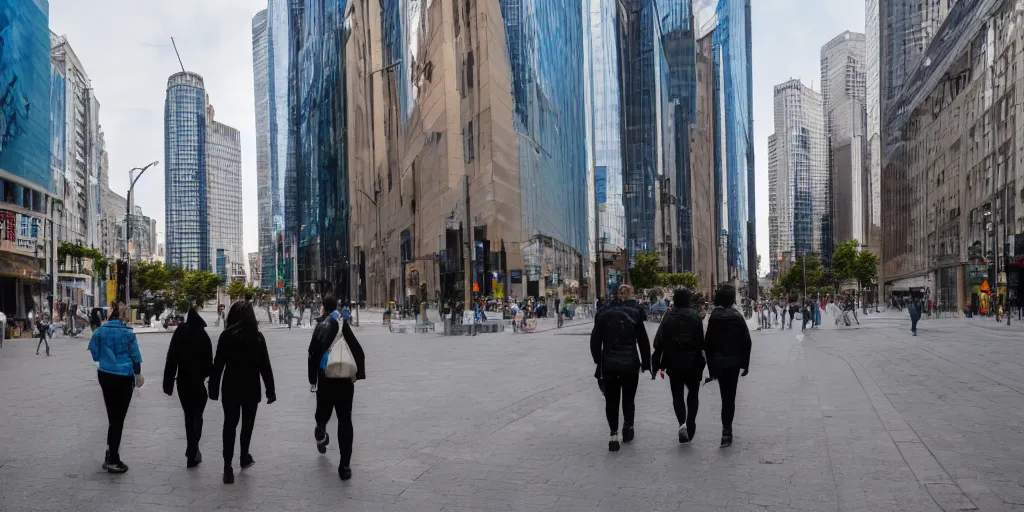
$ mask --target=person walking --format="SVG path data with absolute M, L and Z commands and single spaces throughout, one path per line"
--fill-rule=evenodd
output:
M 920 306 L 917 300 L 914 299 L 909 302 L 908 306 L 908 310 L 911 321 L 912 332 L 913 336 L 917 336 L 917 324 L 921 316 L 921 311 Z
M 163 377 L 163 390 L 168 396 L 172 395 L 176 378 L 178 395 L 184 414 L 187 446 L 185 454 L 187 468 L 193 468 L 202 462 L 202 455 L 199 449 L 199 442 L 202 436 L 203 416 L 208 397 L 205 382 L 212 372 L 213 362 L 212 342 L 205 330 L 206 324 L 194 307 L 189 309 L 185 322 L 178 324 L 170 342 Z
M 129 468 L 121 459 L 119 451 L 124 423 L 134 389 L 143 387 L 144 381 L 141 371 L 142 358 L 136 335 L 130 327 L 124 325 L 120 320 L 120 311 L 114 307 L 105 323 L 92 334 L 88 348 L 94 362 L 98 363 L 98 379 L 102 392 L 108 420 L 107 447 L 102 468 L 110 473 L 119 474 L 127 472 Z
M 223 303 L 219 303 L 217 309 L 217 315 L 215 323 L 215 326 L 220 326 L 225 320 L 225 313 L 226 307 Z M 195 308 L 190 308 L 189 315 L 190 315 Z
M 706 362 L 704 355 L 704 329 L 698 311 L 692 307 L 692 292 L 687 289 L 677 289 L 673 296 L 673 308 L 666 313 L 659 327 L 653 342 L 654 351 L 651 361 L 651 375 L 653 380 L 658 370 L 668 371 L 674 410 L 678 424 L 678 439 L 680 443 L 686 443 L 693 439 L 696 427 L 695 421 L 699 404 L 698 394 Z M 768 318 L 762 315 L 762 320 Z
M 606 414 L 610 430 L 609 451 L 620 450 L 619 431 L 619 412 L 620 402 L 623 414 L 622 431 L 622 442 L 631 442 L 634 437 L 635 397 L 641 371 L 649 371 L 651 367 L 650 342 L 644 325 L 645 315 L 640 307 L 632 297 L 632 288 L 628 285 L 621 285 L 618 291 L 618 298 L 602 308 L 596 317 L 590 341 L 593 360 L 597 367 L 595 375 L 603 384 L 606 403 Z
M 234 475 L 232 465 L 235 436 L 240 417 L 242 422 L 240 444 L 240 466 L 244 469 L 256 463 L 249 451 L 251 438 L 258 406 L 261 400 L 260 377 L 266 388 L 267 405 L 276 402 L 275 385 L 266 342 L 260 331 L 252 306 L 244 302 L 236 302 L 231 307 L 227 317 L 225 330 L 219 338 L 209 383 L 209 398 L 217 401 L 223 387 L 222 404 L 225 416 L 223 430 L 224 484 L 234 484 Z
M 351 464 L 354 436 L 354 430 L 351 416 L 354 397 L 354 381 L 365 379 L 365 355 L 348 322 L 343 319 L 337 309 L 338 301 L 329 293 L 322 300 L 324 315 L 318 322 L 314 330 L 308 350 L 308 379 L 311 386 L 311 392 L 316 392 L 316 403 L 314 436 L 318 451 L 322 454 L 326 452 L 330 439 L 326 429 L 333 410 L 337 414 L 340 457 L 338 472 L 341 480 L 348 480 L 352 478 Z M 332 345 L 336 343 L 346 343 L 355 361 L 357 368 L 355 379 L 335 378 L 328 378 L 325 372 L 328 358 Z
M 45 315 L 40 315 L 37 320 L 36 324 L 36 328 L 39 340 L 37 346 L 36 355 L 39 355 L 40 347 L 45 344 L 45 353 L 47 357 L 50 356 L 50 349 L 48 341 L 50 326 Z
M 705 336 L 707 358 L 710 380 L 718 380 L 722 401 L 722 433 L 721 446 L 731 446 L 733 439 L 732 425 L 735 411 L 735 400 L 739 375 L 748 375 L 750 354 L 752 345 L 748 328 L 741 314 L 734 308 L 736 293 L 735 288 L 730 285 L 724 285 L 716 292 L 715 299 L 716 309 L 712 311 Z

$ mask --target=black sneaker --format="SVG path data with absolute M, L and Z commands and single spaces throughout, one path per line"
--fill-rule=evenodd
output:
M 224 468 L 223 481 L 224 484 L 234 484 L 234 475 L 233 470 L 231 466 L 227 466 Z
M 688 435 L 687 429 L 685 425 L 680 425 L 678 429 L 678 439 L 679 443 L 687 443 L 691 440 Z
M 127 472 L 129 468 L 121 461 L 119 459 L 115 460 L 110 460 L 110 457 L 108 456 L 102 467 L 106 472 L 113 474 L 122 474 Z
M 350 467 L 346 466 L 339 466 L 338 472 L 341 480 L 346 481 L 352 479 L 352 472 Z
M 202 456 L 201 452 L 197 450 L 196 454 L 194 456 L 187 459 L 187 468 L 193 468 L 199 465 L 202 461 Z
M 620 447 L 619 439 L 618 434 L 612 434 L 610 440 L 608 444 L 608 450 L 614 452 L 619 451 Z
M 695 424 L 687 424 L 686 430 L 687 436 L 689 440 L 693 440 L 694 436 L 695 436 L 696 426 Z
M 731 446 L 733 441 L 733 436 L 731 431 L 723 431 L 720 447 L 726 447 Z
M 314 435 L 317 442 L 317 449 L 321 454 L 325 454 L 330 440 L 329 436 L 326 432 L 324 428 L 318 425 L 314 431 Z
M 250 454 L 245 454 L 240 457 L 240 466 L 242 469 L 246 469 L 252 466 L 256 462 Z
M 629 443 L 635 438 L 635 434 L 633 426 L 624 426 L 622 432 L 622 441 L 625 443 Z

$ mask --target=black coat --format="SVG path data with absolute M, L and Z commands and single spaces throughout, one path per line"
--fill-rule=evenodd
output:
M 748 327 L 742 314 L 733 307 L 723 308 L 719 307 L 712 311 L 705 336 L 706 348 L 709 370 L 713 376 L 719 370 L 740 368 L 748 370 L 751 349 L 752 345 Z
M 659 327 L 653 343 L 654 352 L 651 365 L 653 372 L 663 368 L 673 374 L 679 374 L 685 377 L 700 377 L 703 373 L 706 361 L 704 356 L 705 344 L 704 328 L 698 310 L 691 308 L 674 308 L 666 313 Z
M 261 399 L 260 377 L 262 377 L 268 400 L 276 400 L 274 380 L 266 342 L 262 334 L 257 329 L 247 332 L 235 326 L 222 333 L 219 339 L 209 384 L 209 398 L 216 400 L 222 388 L 224 401 L 242 403 L 259 403 Z M 220 381 L 223 373 L 223 382 Z
M 176 376 L 179 396 L 206 395 L 205 381 L 210 376 L 213 365 L 213 353 L 211 340 L 205 330 L 207 324 L 194 309 L 190 309 L 186 321 L 178 325 L 173 334 L 168 351 L 163 378 L 163 391 L 171 396 L 173 389 Z
M 365 353 L 347 322 L 342 322 L 328 315 L 321 318 L 314 330 L 308 350 L 308 380 L 311 385 L 316 385 L 319 379 L 327 379 L 320 367 L 323 356 L 330 348 L 340 328 L 344 339 L 352 353 L 357 366 L 356 380 L 366 379 L 365 368 Z
M 602 308 L 596 317 L 590 340 L 592 356 L 599 373 L 603 371 L 626 372 L 637 372 L 650 369 L 650 344 L 644 323 L 645 315 L 639 306 L 631 302 L 614 301 Z

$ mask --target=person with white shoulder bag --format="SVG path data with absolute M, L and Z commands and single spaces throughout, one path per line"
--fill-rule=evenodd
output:
M 311 391 L 316 393 L 315 429 L 314 434 L 318 451 L 325 454 L 330 440 L 326 427 L 333 410 L 338 414 L 338 438 L 340 454 L 339 475 L 342 480 L 349 480 L 352 475 L 350 467 L 354 435 L 351 415 L 354 396 L 354 381 L 365 379 L 365 358 L 363 350 L 348 323 L 337 311 L 338 300 L 331 295 L 323 297 L 323 316 L 315 328 L 308 350 L 308 375 Z

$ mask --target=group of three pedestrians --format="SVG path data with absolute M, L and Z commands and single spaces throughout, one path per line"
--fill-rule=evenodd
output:
M 591 352 L 597 368 L 595 375 L 605 396 L 607 420 L 611 431 L 609 451 L 620 450 L 619 421 L 620 403 L 623 415 L 621 442 L 630 442 L 634 439 L 635 398 L 641 372 L 649 371 L 653 380 L 659 371 L 668 373 L 678 427 L 677 435 L 680 443 L 687 443 L 695 437 L 699 391 L 706 366 L 710 375 L 703 383 L 718 380 L 722 401 L 722 429 L 721 446 L 730 446 L 733 440 L 732 428 L 738 379 L 748 373 L 751 345 L 749 330 L 742 314 L 735 309 L 736 293 L 734 286 L 726 285 L 717 290 L 714 301 L 715 308 L 710 314 L 706 333 L 699 313 L 692 305 L 693 293 L 686 289 L 678 289 L 673 296 L 673 307 L 664 317 L 655 336 L 653 356 L 644 322 L 647 315 L 631 297 L 632 291 L 629 286 L 620 286 L 618 297 L 598 312 L 591 336 Z
M 170 396 L 176 385 L 185 420 L 186 446 L 186 468 L 194 468 L 203 461 L 199 447 L 207 399 L 220 400 L 224 411 L 223 446 L 224 469 L 223 480 L 227 485 L 234 482 L 233 459 L 236 431 L 241 420 L 240 453 L 239 464 L 244 469 L 256 463 L 249 450 L 258 406 L 261 401 L 261 378 L 265 386 L 268 406 L 276 401 L 276 390 L 266 341 L 260 332 L 251 301 L 235 302 L 230 309 L 214 355 L 211 339 L 205 331 L 206 323 L 193 308 L 189 310 L 186 320 L 176 328 L 169 347 L 163 378 L 163 391 Z M 344 480 L 351 478 L 350 466 L 353 438 L 351 414 L 355 380 L 365 379 L 365 360 L 363 351 L 347 323 L 342 321 L 336 310 L 337 300 L 329 295 L 323 299 L 323 316 L 319 319 L 308 349 L 309 380 L 317 400 L 314 435 L 318 451 L 325 454 L 329 440 L 325 429 L 333 411 L 337 412 L 339 422 L 338 433 L 341 457 L 338 475 Z M 98 376 L 108 417 L 107 449 L 102 468 L 111 473 L 123 473 L 129 470 L 120 457 L 121 434 L 134 389 L 145 384 L 141 371 L 142 358 L 135 333 L 120 320 L 120 314 L 115 307 L 106 322 L 93 333 L 89 346 L 94 361 L 98 362 Z M 346 343 L 358 370 L 353 378 L 327 378 L 324 366 L 328 354 L 337 343 Z

